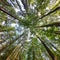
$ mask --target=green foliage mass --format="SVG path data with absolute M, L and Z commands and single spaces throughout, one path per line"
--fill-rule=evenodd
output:
M 19 0 L 21 1 L 17 0 L 0 0 L 0 60 L 60 60 L 60 0 Z

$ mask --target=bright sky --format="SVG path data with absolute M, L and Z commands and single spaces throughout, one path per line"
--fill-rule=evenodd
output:
M 16 12 L 20 11 L 19 8 L 17 8 L 12 4 L 10 0 L 7 1 L 12 5 Z M 18 0 L 19 4 L 20 2 L 21 8 L 24 12 L 25 11 L 24 7 L 21 1 L 22 0 Z M 14 3 L 16 3 L 15 1 Z

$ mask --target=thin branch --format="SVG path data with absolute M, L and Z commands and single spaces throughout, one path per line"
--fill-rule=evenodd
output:
M 36 26 L 35 28 L 46 27 L 53 27 L 54 26 L 59 27 L 60 26 L 60 22 L 56 22 L 49 24 L 40 26 Z
M 58 7 L 53 10 L 52 10 L 46 14 L 39 18 L 38 19 L 38 20 L 43 18 L 49 15 L 58 10 L 60 10 L 60 6 Z
M 13 0 L 10 0 L 13 5 L 15 6 L 15 4 L 11 1 Z
M 58 10 L 60 10 L 60 6 L 58 7 L 53 10 L 52 10 L 46 14 L 43 15 L 43 16 L 36 18 L 34 22 L 32 23 L 36 23 L 40 21 L 38 20 L 41 19 L 53 13 Z M 33 17 L 33 19 L 34 19 L 34 18 Z
M 8 1 L 1 0 L 0 2 L 2 2 L 2 4 L 7 6 L 11 6 L 12 5 L 7 2 Z
M 7 11 L 2 7 L 0 5 L 0 11 L 1 11 L 14 18 L 15 19 L 20 20 L 14 16 Z
M 54 49 L 56 49 L 60 54 L 60 50 L 58 50 L 50 41 L 51 47 L 52 45 Z
M 60 54 L 60 49 L 59 51 L 55 45 L 54 47 L 54 44 L 50 41 L 47 39 L 46 38 L 45 42 L 49 47 L 49 45 L 52 46 L 55 50 L 56 48 L 56 52 L 57 50 Z
M 27 0 L 21 0 L 22 4 L 23 2 L 24 8 L 27 12 L 28 7 Z
M 60 31 L 54 31 L 54 33 L 60 35 Z

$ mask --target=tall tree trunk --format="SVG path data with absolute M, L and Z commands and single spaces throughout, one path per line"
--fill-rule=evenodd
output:
M 36 36 L 41 42 L 45 48 L 52 59 L 53 60 L 57 60 L 55 56 L 52 52 L 43 41 L 44 40 L 40 40 L 42 39 L 37 35 Z

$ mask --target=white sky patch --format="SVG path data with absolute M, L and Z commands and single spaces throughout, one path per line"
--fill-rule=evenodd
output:
M 0 55 L 2 56 L 6 53 L 1 53 Z
M 19 3 L 21 7 L 22 11 L 25 11 L 24 6 L 21 1 L 22 0 L 18 0 Z M 7 1 L 12 5 L 16 12 L 20 11 L 20 9 L 15 7 L 11 2 L 10 0 Z M 15 3 L 17 4 L 16 1 Z M 18 5 L 17 6 L 18 8 Z
M 14 6 L 11 2 L 10 0 L 7 0 L 13 7 L 17 13 L 18 9 L 15 7 Z
M 15 10 L 16 12 L 21 11 L 19 9 L 15 8 Z
M 60 16 L 57 17 L 60 19 Z
M 24 7 L 21 1 L 22 0 L 18 0 L 20 5 L 21 5 L 21 9 L 24 11 L 25 11 Z
M 0 32 L 0 34 L 4 34 L 4 32 Z
M 47 30 L 46 26 L 45 28 L 44 26 L 44 30 Z
M 34 9 L 34 6 L 30 5 L 30 8 L 33 9 Z
M 43 25 L 43 22 L 40 22 L 39 25 Z
M 31 41 L 30 38 L 31 32 L 30 34 L 30 29 L 28 27 L 28 33 L 27 42 Z
M 3 26 L 5 23 L 5 21 L 3 21 L 2 24 Z
M 52 47 L 53 50 L 56 51 L 56 49 Z
M 46 10 L 50 10 L 49 7 L 46 7 Z
M 38 14 L 39 18 L 41 15 L 41 13 L 39 11 Z
M 18 27 L 18 24 L 14 23 L 13 24 L 12 22 L 11 27 Z

